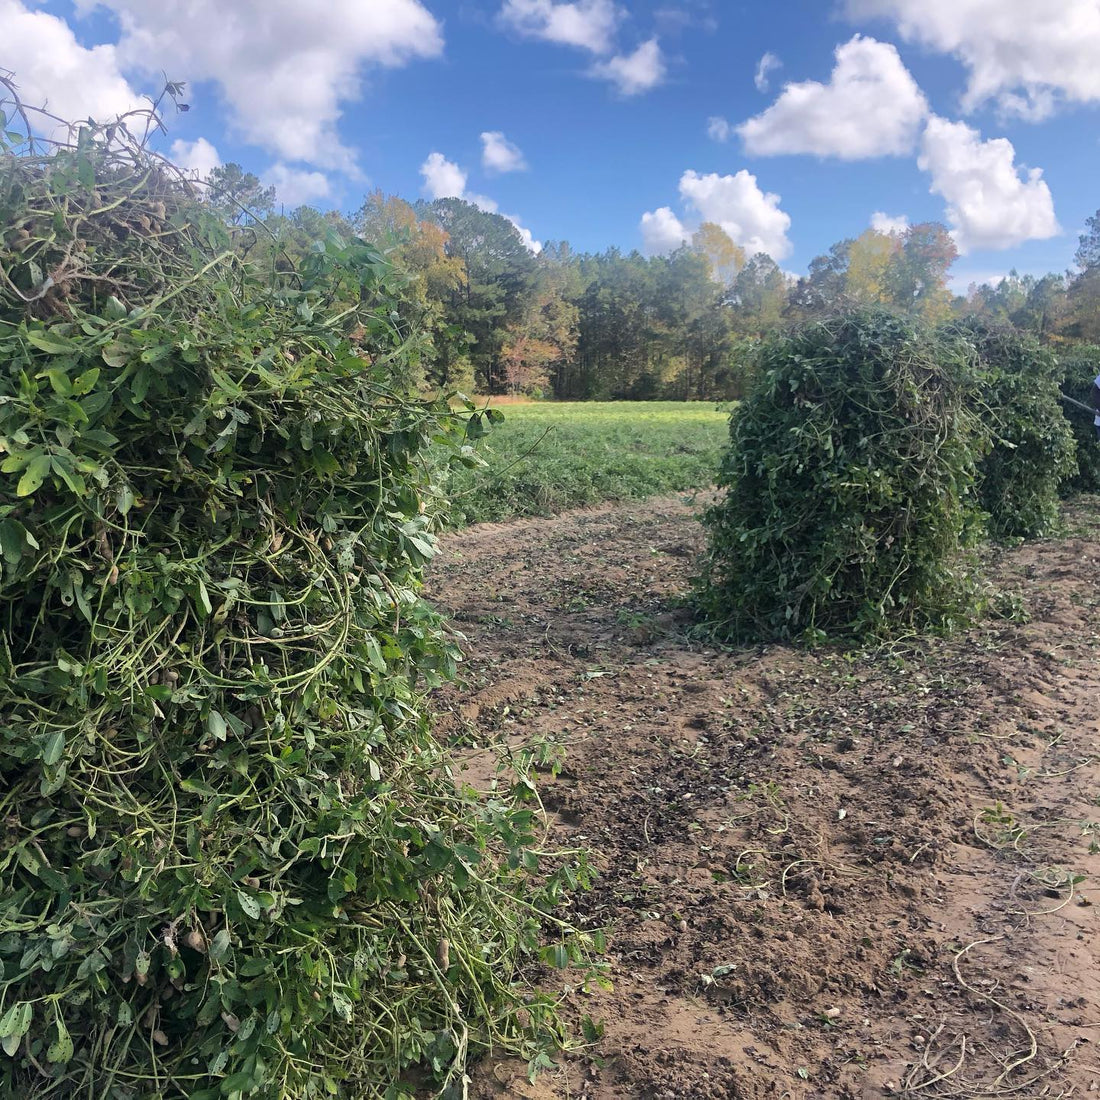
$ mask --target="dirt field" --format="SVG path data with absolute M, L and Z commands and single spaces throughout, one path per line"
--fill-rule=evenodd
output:
M 684 590 L 702 533 L 688 505 L 671 499 L 467 530 L 449 538 L 432 578 L 432 595 L 469 638 L 468 685 L 438 700 L 452 727 L 520 743 L 545 737 L 562 742 L 568 752 L 560 775 L 542 786 L 558 843 L 587 846 L 602 876 L 569 915 L 586 926 L 611 926 L 611 993 L 574 994 L 572 1008 L 604 1023 L 603 1037 L 528 1086 L 522 1065 L 489 1061 L 478 1072 L 474 1097 L 671 1098 L 1085 1097 L 1100 1092 L 1100 664 L 1100 507 L 1076 509 L 1075 536 L 997 554 L 991 569 L 999 583 L 1021 594 L 1031 622 L 994 621 L 952 640 L 911 640 L 865 655 L 787 649 L 721 650 L 690 641 L 673 598 Z

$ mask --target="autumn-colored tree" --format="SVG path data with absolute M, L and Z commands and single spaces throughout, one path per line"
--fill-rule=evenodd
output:
M 690 246 L 692 251 L 702 256 L 707 261 L 710 277 L 714 281 L 727 287 L 745 265 L 747 256 L 744 249 L 733 241 L 727 232 L 715 222 L 703 222 L 693 235 Z
M 948 273 L 958 255 L 956 244 L 945 226 L 935 221 L 909 226 L 901 236 L 901 247 L 896 251 L 885 278 L 885 301 L 907 313 L 920 316 L 930 321 L 943 320 L 950 312 L 952 298 L 947 286 Z
M 415 236 L 420 230 L 421 224 L 412 205 L 396 195 L 387 195 L 379 188 L 366 195 L 361 206 L 354 216 L 356 227 L 364 236 L 376 240 L 396 243 L 407 237 Z
M 466 332 L 454 324 L 446 308 L 450 298 L 464 285 L 466 274 L 463 259 L 448 254 L 446 233 L 437 223 L 419 218 L 413 206 L 396 196 L 387 196 L 378 190 L 368 194 L 353 221 L 360 234 L 377 245 L 408 279 L 407 291 L 413 314 L 430 339 L 430 347 L 425 356 L 424 381 L 431 389 L 472 389 Z
M 889 300 L 889 285 L 891 270 L 904 246 L 903 240 L 899 236 L 868 229 L 849 244 L 845 288 L 846 295 L 852 303 L 866 306 L 883 304 Z
M 517 394 L 540 395 L 549 385 L 551 365 L 560 357 L 560 349 L 552 343 L 537 336 L 519 325 L 510 327 L 502 347 L 501 358 L 504 369 L 504 379 L 510 393 Z
M 577 348 L 579 309 L 574 299 L 580 286 L 567 244 L 550 244 L 538 257 L 526 306 L 520 318 L 510 325 L 501 352 L 506 384 L 512 393 L 543 393 L 549 386 L 554 375 L 573 359 Z
M 520 323 L 530 304 L 530 297 L 535 281 L 536 259 L 511 221 L 458 198 L 446 198 L 416 205 L 417 216 L 440 227 L 446 235 L 445 255 L 462 263 L 462 282 L 444 296 L 443 304 L 448 322 L 464 337 L 477 388 L 484 393 L 499 393 L 506 385 L 502 353 L 508 330 Z

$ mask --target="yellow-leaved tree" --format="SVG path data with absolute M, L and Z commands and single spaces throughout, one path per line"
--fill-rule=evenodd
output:
M 713 222 L 703 222 L 693 235 L 690 246 L 692 250 L 705 258 L 708 265 L 710 276 L 715 282 L 728 286 L 745 265 L 747 257 L 744 249 L 734 242 L 727 232 L 719 225 Z

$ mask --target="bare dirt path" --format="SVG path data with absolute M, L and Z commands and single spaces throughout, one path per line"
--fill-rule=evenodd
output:
M 572 1008 L 603 1022 L 604 1036 L 528 1086 L 521 1065 L 489 1062 L 480 1069 L 473 1096 L 623 1098 L 1089 1097 L 1100 1088 L 1100 507 L 1078 506 L 1070 518 L 1074 536 L 998 554 L 990 564 L 997 583 L 1021 595 L 1031 621 L 993 621 L 951 639 L 913 639 L 870 654 L 783 648 L 724 650 L 691 641 L 673 597 L 684 591 L 702 535 L 689 504 L 671 499 L 470 530 L 450 537 L 431 578 L 432 595 L 469 638 L 468 684 L 438 698 L 445 722 L 473 737 L 561 743 L 565 765 L 542 789 L 559 843 L 586 845 L 602 875 L 568 915 L 589 926 L 609 925 L 612 991 L 574 995 Z

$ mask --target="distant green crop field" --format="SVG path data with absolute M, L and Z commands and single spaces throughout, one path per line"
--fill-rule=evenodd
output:
M 504 424 L 496 427 L 479 447 L 489 469 L 456 470 L 449 476 L 456 523 L 471 523 L 533 515 L 546 515 L 607 500 L 639 499 L 656 494 L 708 487 L 716 478 L 721 450 L 726 441 L 728 413 L 709 402 L 582 402 L 503 406 Z

